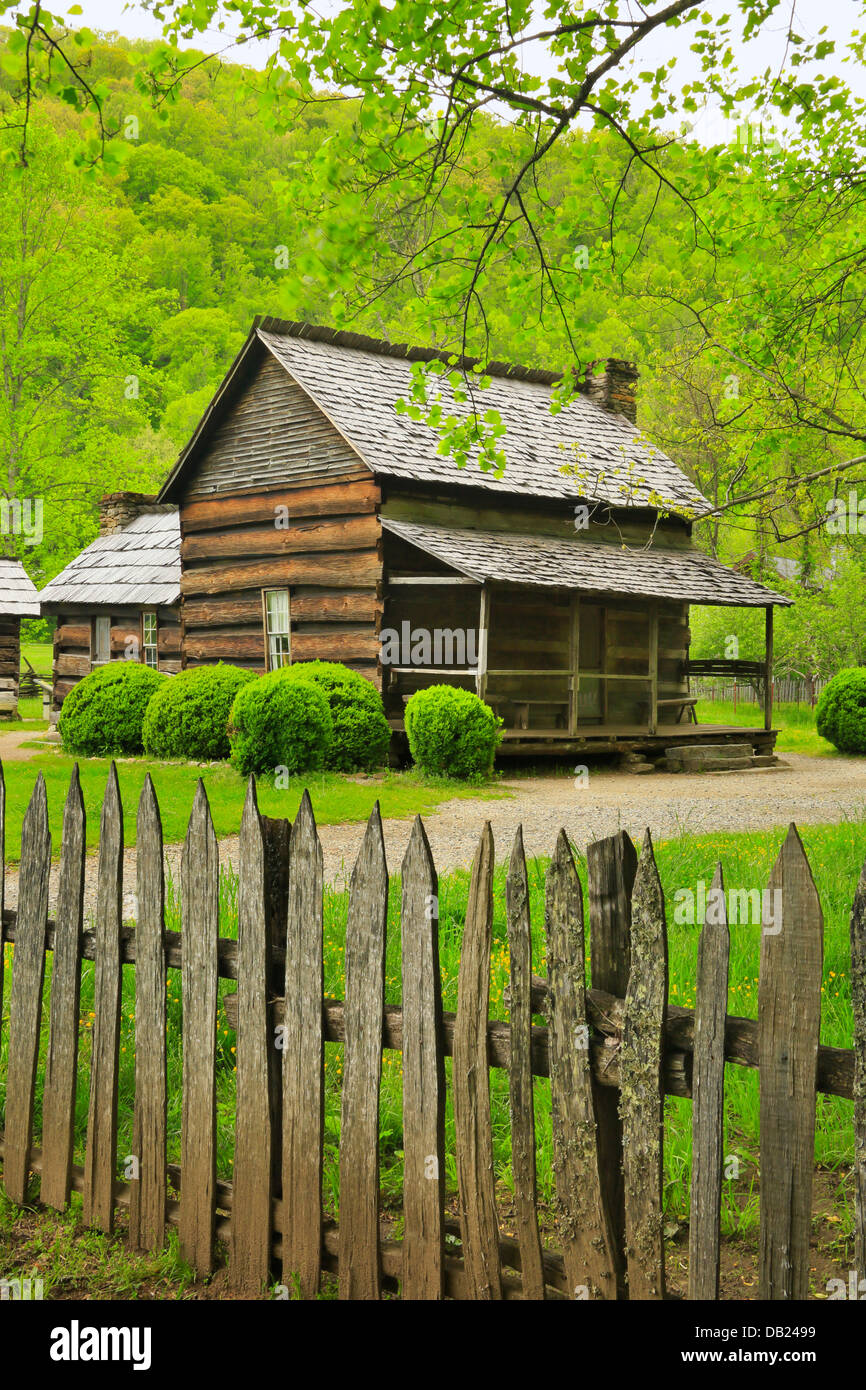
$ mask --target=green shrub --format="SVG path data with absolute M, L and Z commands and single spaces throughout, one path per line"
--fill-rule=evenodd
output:
M 856 754 L 866 754 L 866 667 L 844 669 L 831 679 L 820 695 L 816 708 L 816 726 L 818 734 L 830 741 L 841 752 Z
M 196 761 L 210 761 L 229 758 L 228 720 L 233 701 L 241 686 L 256 678 L 251 671 L 220 663 L 212 666 L 201 666 L 182 671 L 158 688 L 147 707 L 143 727 L 143 743 L 146 754 L 162 758 L 185 758 Z
M 333 741 L 326 758 L 326 767 L 347 773 L 360 769 L 368 771 L 381 765 L 386 761 L 390 739 L 390 731 L 380 694 L 370 680 L 342 664 L 322 661 L 311 661 L 297 664 L 287 668 L 295 677 L 315 683 L 323 692 L 328 700 L 333 724 Z
M 478 778 L 489 776 L 492 771 L 495 751 L 501 737 L 502 720 L 474 693 L 453 686 L 437 685 L 416 692 L 407 702 L 405 714 L 405 727 L 413 760 L 426 773 L 462 778 Z
M 231 762 L 243 774 L 270 772 L 284 767 L 290 774 L 323 767 L 333 739 L 333 724 L 327 698 L 317 684 L 297 678 L 288 667 L 267 674 L 241 687 L 233 702 L 229 719 L 229 735 L 231 746 Z
M 108 663 L 97 668 L 75 685 L 64 700 L 58 724 L 64 747 L 69 751 L 85 755 L 134 754 L 143 752 L 142 729 L 148 703 L 157 690 L 169 681 L 169 676 L 130 659 Z

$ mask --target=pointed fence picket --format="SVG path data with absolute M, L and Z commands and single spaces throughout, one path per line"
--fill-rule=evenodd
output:
M 530 894 L 521 833 L 513 841 L 504 907 L 510 953 L 509 1022 L 489 1019 L 494 847 L 489 824 L 481 835 L 470 881 L 455 1015 L 442 1012 L 437 875 L 423 825 L 417 818 L 401 868 L 401 1005 L 384 1004 L 389 882 L 378 806 L 371 816 L 349 887 L 345 1000 L 324 998 L 322 850 L 307 794 L 293 824 L 261 818 L 251 780 L 240 830 L 238 940 L 219 936 L 219 854 L 204 787 L 198 784 L 181 862 L 181 934 L 165 930 L 162 834 L 157 796 L 148 777 L 139 802 L 135 925 L 122 923 L 122 808 L 116 770 L 112 767 L 101 814 L 96 925 L 83 922 L 86 817 L 76 769 L 64 810 L 56 920 L 47 918 L 51 844 L 45 783 L 39 777 L 23 822 L 18 910 L 2 912 L 3 940 L 12 946 L 5 1126 L 0 1142 L 5 1193 L 22 1205 L 36 1173 L 43 1203 L 63 1211 L 72 1192 L 82 1193 L 84 1221 L 110 1232 L 117 1209 L 128 1210 L 130 1240 L 145 1250 L 162 1248 L 167 1227 L 179 1227 L 181 1251 L 200 1275 L 212 1272 L 227 1247 L 229 1284 L 256 1297 L 280 1276 L 289 1293 L 314 1298 L 324 1272 L 337 1275 L 341 1297 L 371 1299 L 398 1289 L 409 1299 L 663 1298 L 666 1280 L 662 1206 L 664 1094 L 693 1100 L 689 1298 L 718 1298 L 725 1064 L 759 1068 L 761 1120 L 761 1292 L 771 1299 L 802 1298 L 807 1292 L 816 1096 L 820 1091 L 853 1100 L 857 1276 L 866 1274 L 866 869 L 854 895 L 850 932 L 854 1036 L 851 1050 L 819 1045 L 823 922 L 805 852 L 792 826 L 768 885 L 781 907 L 762 922 L 758 1020 L 727 1014 L 729 933 L 723 911 L 708 912 L 699 940 L 695 1012 L 668 1002 L 665 904 L 649 832 L 638 856 L 624 833 L 588 846 L 588 943 L 581 885 L 571 846 L 561 833 L 547 872 L 544 913 L 547 979 L 533 975 Z M 403 1240 L 382 1233 L 379 1184 L 379 1112 L 382 1053 L 403 1052 Z M 237 980 L 237 993 L 223 997 L 228 1024 L 236 1030 L 235 1150 L 232 1182 L 218 1178 L 215 1160 L 218 979 Z M 323 1206 L 324 1054 L 334 1043 L 344 1047 L 340 1135 L 340 1222 L 327 1218 Z M 136 970 L 133 1154 L 117 1153 L 118 1040 L 123 969 Z M 183 971 L 181 1164 L 167 1163 L 167 969 Z M 499 1230 L 489 1069 L 508 1071 L 515 1238 Z M 554 1249 L 540 1240 L 534 1086 L 549 1076 L 556 1203 Z M 451 1065 L 459 1223 L 446 1212 L 445 1057 Z M 81 974 L 84 962 L 95 962 L 92 1043 L 79 1058 Z M 83 1166 L 74 1162 L 76 1081 L 82 1061 L 90 1096 Z M 41 1147 L 32 1132 L 41 1083 Z M 45 951 L 54 952 L 49 988 L 45 981 Z M 3 842 L 3 784 L 0 770 L 0 848 Z M 720 865 L 712 887 L 724 890 Z
M 97 1226 L 110 1235 L 114 1220 L 114 1186 L 116 1170 L 118 1080 L 122 977 L 121 969 L 123 835 L 123 814 L 116 768 L 112 762 L 101 816 L 94 956 L 94 1017 L 91 1040 L 90 1094 L 88 1119 L 83 1210 L 85 1224 Z
M 219 852 L 204 785 L 199 779 L 184 847 L 181 870 L 183 1055 L 180 1228 L 179 1235 L 182 1256 L 202 1277 L 213 1272 L 214 1252 L 216 1180 L 216 1062 L 215 1055 L 219 960 Z
M 86 817 L 77 764 L 73 770 L 64 813 L 50 1003 L 50 1023 L 43 1098 L 43 1145 L 45 1158 L 41 1178 L 40 1196 L 43 1202 L 61 1211 L 67 1206 L 71 1189 L 78 1052 L 85 858 L 86 850 Z
M 713 895 L 698 945 L 693 1071 L 692 1170 L 689 1234 L 689 1298 L 693 1300 L 717 1300 L 719 1287 L 720 1213 L 723 1168 L 725 1025 L 727 1007 L 730 937 L 727 923 L 722 867 L 719 863 L 711 887 Z

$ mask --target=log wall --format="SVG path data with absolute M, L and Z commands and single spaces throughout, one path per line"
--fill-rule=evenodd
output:
M 312 484 L 301 478 L 284 476 L 280 486 L 241 493 L 202 495 L 197 475 L 181 505 L 182 609 L 184 665 L 188 667 L 223 660 L 261 673 L 267 664 L 262 590 L 287 587 L 290 592 L 291 650 L 293 662 L 316 659 L 340 661 L 380 684 L 378 631 L 381 614 L 381 553 L 378 515 L 379 490 L 367 471 L 358 478 L 353 467 L 348 477 L 326 477 Z
M 0 617 L 0 716 L 15 718 L 17 714 L 19 687 L 20 659 L 20 618 L 16 616 Z
M 119 607 L 106 614 L 105 608 L 97 610 L 79 605 L 65 608 L 58 612 L 53 644 L 52 717 L 58 714 L 67 695 L 77 682 L 93 670 L 91 645 L 95 616 L 109 616 L 111 621 L 110 639 L 112 660 L 121 660 L 126 656 L 131 639 L 141 640 L 143 608 Z M 150 608 L 146 609 L 157 613 L 157 640 L 158 670 L 172 675 L 181 669 L 181 635 L 180 610 L 178 606 Z

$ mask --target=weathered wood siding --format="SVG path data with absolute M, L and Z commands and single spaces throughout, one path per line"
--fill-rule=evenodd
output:
M 93 624 L 96 616 L 109 616 L 111 623 L 111 660 L 119 660 L 125 657 L 131 639 L 141 640 L 143 608 L 119 607 L 111 612 L 71 606 L 58 613 L 53 642 L 53 712 L 58 712 L 70 690 L 93 669 L 92 656 Z M 158 669 L 172 675 L 181 669 L 181 630 L 179 606 L 149 607 L 145 611 L 156 613 Z
M 291 655 L 293 663 L 317 658 L 342 662 L 379 683 L 378 634 L 381 611 L 380 493 L 367 467 L 322 412 L 263 348 L 253 371 L 237 389 L 213 432 L 204 440 L 180 501 L 184 665 L 189 667 L 223 660 L 261 673 L 266 667 L 263 589 L 286 588 L 290 591 Z
M 288 480 L 325 481 L 335 478 L 370 479 L 368 468 L 322 412 L 263 346 L 257 355 L 253 369 L 235 391 L 234 398 L 204 444 L 185 490 L 184 501 L 220 494 L 250 492 L 283 486 Z
M 0 714 L 15 715 L 19 691 L 20 649 L 20 618 L 16 616 L 0 617 Z

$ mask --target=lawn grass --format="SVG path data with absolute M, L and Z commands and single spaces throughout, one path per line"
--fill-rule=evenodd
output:
M 276 786 L 274 778 L 257 779 L 259 810 L 267 816 L 294 818 L 305 788 L 309 789 L 318 825 L 366 820 L 378 799 L 383 817 L 404 818 L 427 813 L 449 798 L 502 797 L 512 795 L 495 782 L 472 784 L 444 779 L 428 779 L 415 772 L 384 771 L 373 776 L 358 778 L 330 772 L 311 772 L 289 779 L 286 788 Z M 150 772 L 159 801 L 165 843 L 178 842 L 184 839 L 198 779 L 204 776 L 216 834 L 221 839 L 238 833 L 247 781 L 227 763 L 201 765 L 178 762 L 159 762 L 140 756 L 116 761 L 124 813 L 124 842 L 128 847 L 136 843 L 136 819 L 138 802 L 146 774 Z M 59 854 L 63 808 L 75 759 L 54 747 L 24 761 L 7 761 L 4 767 L 6 786 L 6 842 L 8 859 L 19 858 L 21 824 L 39 771 L 45 777 L 54 855 Z M 98 844 L 100 813 L 110 766 L 108 758 L 81 758 L 78 763 L 87 817 L 87 845 L 90 850 Z
M 10 732 L 32 732 L 35 738 L 48 728 L 48 721 L 42 716 L 43 706 L 41 697 L 18 698 L 18 718 L 14 720 L 0 720 L 0 734 Z
M 22 670 L 26 670 L 24 663 L 24 657 L 29 662 L 37 675 L 50 679 L 52 674 L 53 656 L 53 643 L 47 643 L 22 643 L 20 649 L 22 660 Z
M 832 744 L 816 733 L 814 711 L 808 704 L 778 703 L 773 708 L 773 727 L 779 731 L 775 747 L 777 753 L 792 752 L 815 756 L 840 757 Z M 712 701 L 703 699 L 695 707 L 698 724 L 728 724 L 742 727 L 763 728 L 763 709 L 757 704 L 739 703 L 735 709 L 732 701 Z
M 764 888 L 785 833 L 782 826 L 776 831 L 681 837 L 657 844 L 656 857 L 668 905 L 670 1001 L 694 1007 L 698 929 L 673 923 L 675 889 L 710 883 L 717 858 L 724 862 L 726 888 Z M 847 915 L 866 850 L 866 821 L 805 827 L 802 836 L 820 894 L 825 921 L 822 1042 L 844 1048 L 853 1045 Z M 758 1225 L 759 1136 L 757 1071 L 729 1064 L 726 1070 L 725 1138 L 726 1176 L 723 1189 L 722 1230 L 726 1236 L 753 1235 Z M 840 1257 L 848 1258 L 853 1228 L 853 1196 L 849 1177 L 853 1156 L 852 1103 L 822 1094 L 817 1102 L 816 1162 L 834 1173 L 831 1220 L 838 1231 Z M 402 1056 L 386 1050 L 383 1059 L 380 1117 L 381 1186 L 383 1201 L 399 1237 L 402 1184 Z M 691 1170 L 691 1101 L 668 1096 L 665 1106 L 665 1216 L 669 1230 L 688 1219 Z M 439 879 L 440 955 L 444 1008 L 456 1009 L 459 960 L 470 876 L 461 870 Z M 217 1058 L 218 1174 L 230 1181 L 233 1167 L 235 1088 L 235 1035 L 228 1025 L 222 998 L 237 988 L 235 982 L 220 981 Z M 343 1046 L 326 1045 L 324 1199 L 329 1214 L 339 1214 L 339 1137 Z M 123 971 L 119 1102 L 118 1173 L 131 1149 L 134 1088 L 134 969 Z M 729 1013 L 756 1017 L 760 931 L 752 925 L 731 927 Z M 169 1161 L 179 1160 L 181 1120 L 181 972 L 171 969 L 167 984 Z M 325 994 L 344 997 L 347 894 L 325 887 Z M 80 1053 L 76 1122 L 76 1162 L 83 1162 L 93 1016 L 93 962 L 85 962 L 82 975 Z M 495 873 L 490 1016 L 507 1019 L 503 995 L 508 981 L 508 952 L 504 902 L 505 865 Z M 512 1188 L 507 1073 L 490 1070 L 495 1173 L 503 1191 Z M 539 1195 L 544 1204 L 553 1202 L 550 1090 L 547 1078 L 535 1079 Z M 399 880 L 394 877 L 389 897 L 386 1002 L 400 1004 Z M 528 863 L 535 971 L 546 974 L 543 921 L 544 859 Z M 237 935 L 237 876 L 224 870 L 220 887 L 221 935 Z M 450 1090 L 451 1060 L 447 1058 L 446 1183 L 449 1194 L 456 1190 L 453 1113 Z M 180 929 L 177 885 L 167 885 L 166 927 Z M 47 1047 L 49 955 L 42 1029 L 40 1079 Z M 155 1277 L 175 1268 L 176 1250 L 171 1246 Z M 41 1078 L 35 1102 L 36 1143 L 41 1130 Z M 0 1099 L 5 1106 L 6 1045 L 3 1038 Z M 7 948 L 6 989 L 10 985 L 12 948 Z M 585 888 L 585 861 L 579 859 L 579 871 Z

